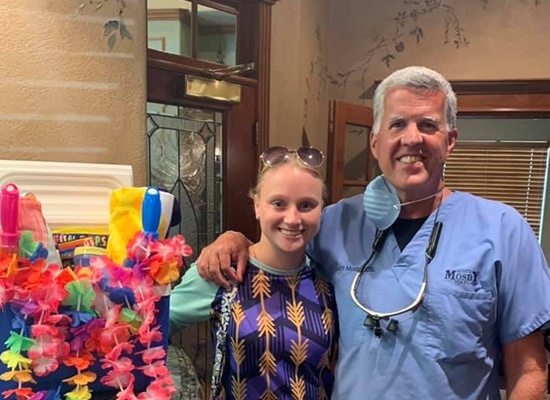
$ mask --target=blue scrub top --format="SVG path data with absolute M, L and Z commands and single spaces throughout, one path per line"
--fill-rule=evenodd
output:
M 340 321 L 340 352 L 332 400 L 367 399 L 500 399 L 498 369 L 503 344 L 517 340 L 540 328 L 550 320 L 550 277 L 545 258 L 530 226 L 516 210 L 506 205 L 459 192 L 455 192 L 441 204 L 437 218 L 443 225 L 436 255 L 428 267 L 428 279 L 426 295 L 422 304 L 416 311 L 393 317 L 400 322 L 397 333 L 387 332 L 380 339 L 374 336 L 372 330 L 364 326 L 366 315 L 350 298 L 351 283 L 358 270 L 370 255 L 376 228 L 363 212 L 361 194 L 325 208 L 320 233 L 310 246 L 309 252 L 321 266 L 334 285 Z M 365 306 L 378 312 L 391 312 L 408 306 L 418 294 L 424 270 L 426 248 L 436 217 L 435 210 L 402 252 L 399 248 L 393 233 L 389 233 L 383 246 L 362 276 L 357 296 Z M 387 321 L 381 321 L 381 326 L 386 329 Z

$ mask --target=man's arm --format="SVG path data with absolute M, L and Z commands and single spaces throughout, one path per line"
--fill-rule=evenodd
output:
M 547 385 L 547 363 L 543 339 L 543 333 L 538 331 L 516 341 L 503 345 L 504 357 L 504 366 L 506 381 L 507 400 L 541 400 L 546 399 Z
M 238 282 L 242 281 L 248 258 L 248 247 L 253 243 L 241 233 L 233 231 L 227 231 L 219 236 L 214 242 L 202 250 L 196 262 L 198 273 L 204 279 L 213 282 L 218 285 L 227 288 L 231 287 L 229 281 Z M 232 262 L 237 264 L 236 273 L 231 266 Z

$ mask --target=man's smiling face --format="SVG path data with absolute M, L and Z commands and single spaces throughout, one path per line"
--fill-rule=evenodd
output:
M 455 145 L 457 136 L 456 129 L 449 132 L 445 117 L 445 96 L 443 92 L 423 91 L 418 91 L 406 88 L 394 88 L 387 91 L 384 101 L 380 130 L 377 134 L 371 133 L 371 150 L 374 156 L 378 161 L 380 168 L 386 179 L 395 186 L 402 202 L 415 199 L 435 193 L 438 189 L 442 180 L 445 161 Z

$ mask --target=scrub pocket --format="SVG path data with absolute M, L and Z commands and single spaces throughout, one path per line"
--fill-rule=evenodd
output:
M 495 299 L 492 292 L 471 292 L 452 290 L 427 293 L 423 303 L 422 310 L 426 324 L 427 337 L 426 342 L 426 353 L 438 361 L 445 362 L 462 363 L 476 360 L 486 357 L 487 351 L 482 335 L 494 328 L 495 317 L 494 306 Z M 485 342 L 492 339 L 485 338 Z

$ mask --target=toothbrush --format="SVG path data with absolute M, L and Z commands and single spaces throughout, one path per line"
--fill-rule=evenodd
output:
M 147 187 L 142 205 L 142 230 L 147 238 L 154 240 L 158 240 L 158 230 L 160 222 L 161 212 L 161 202 L 159 190 L 153 187 Z
M 11 183 L 2 186 L 0 202 L 0 222 L 2 227 L 2 231 L 0 234 L 0 245 L 3 250 L 12 252 L 18 250 L 19 238 L 19 234 L 17 229 L 18 221 L 19 191 L 16 185 Z

